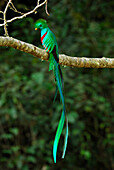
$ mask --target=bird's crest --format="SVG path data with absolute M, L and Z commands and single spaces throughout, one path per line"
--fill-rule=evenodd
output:
M 35 24 L 34 26 L 36 31 L 38 28 L 42 29 L 48 27 L 47 25 L 47 21 L 43 19 L 38 19 L 35 23 Z

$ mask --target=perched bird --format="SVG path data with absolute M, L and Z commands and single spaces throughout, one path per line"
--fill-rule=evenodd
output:
M 58 90 L 60 95 L 60 99 L 61 101 L 63 106 L 62 111 L 61 117 L 59 122 L 55 138 L 53 148 L 53 155 L 54 161 L 56 164 L 56 158 L 58 143 L 61 135 L 65 120 L 66 120 L 66 131 L 64 143 L 62 158 L 64 158 L 66 150 L 68 137 L 68 122 L 66 114 L 64 97 L 63 92 L 64 85 L 63 84 L 63 78 L 61 69 L 59 63 L 59 55 L 58 46 L 55 35 L 53 33 L 50 29 L 47 24 L 47 21 L 43 19 L 40 19 L 36 21 L 35 26 L 35 30 L 37 30 L 39 28 L 41 31 L 41 42 L 44 48 L 49 54 L 49 71 L 52 70 L 54 71 L 54 74 L 56 82 L 56 91 L 54 101 L 55 101 L 57 94 Z

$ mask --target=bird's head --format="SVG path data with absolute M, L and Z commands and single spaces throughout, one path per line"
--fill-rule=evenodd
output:
M 47 21 L 43 19 L 40 19 L 36 21 L 34 26 L 36 31 L 38 29 L 40 29 L 38 28 L 43 29 L 49 27 L 47 25 Z

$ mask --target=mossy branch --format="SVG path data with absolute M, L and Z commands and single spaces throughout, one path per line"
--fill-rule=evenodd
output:
M 114 68 L 114 59 L 112 58 L 108 58 L 104 57 L 100 58 L 95 58 L 79 57 L 73 57 L 62 54 L 60 54 L 59 57 L 59 63 L 65 66 L 77 67 L 90 68 Z M 41 49 L 33 45 L 22 41 L 11 37 L 8 37 L 0 36 L 0 46 L 5 46 L 14 48 L 27 53 L 31 54 L 36 57 L 41 58 L 41 60 L 45 60 L 47 61 L 49 57 L 48 53 L 44 50 Z

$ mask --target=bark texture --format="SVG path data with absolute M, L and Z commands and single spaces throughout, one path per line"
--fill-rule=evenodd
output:
M 90 68 L 114 68 L 114 59 L 112 58 L 108 58 L 104 57 L 100 58 L 95 58 L 79 57 L 73 57 L 62 54 L 60 54 L 59 57 L 59 63 L 65 66 L 77 67 Z M 39 48 L 33 45 L 22 41 L 11 37 L 8 37 L 0 36 L 0 44 L 1 48 L 3 46 L 11 47 L 27 53 L 31 54 L 36 57 L 41 58 L 41 60 L 45 60 L 47 61 L 49 57 L 48 53 L 46 51 Z

